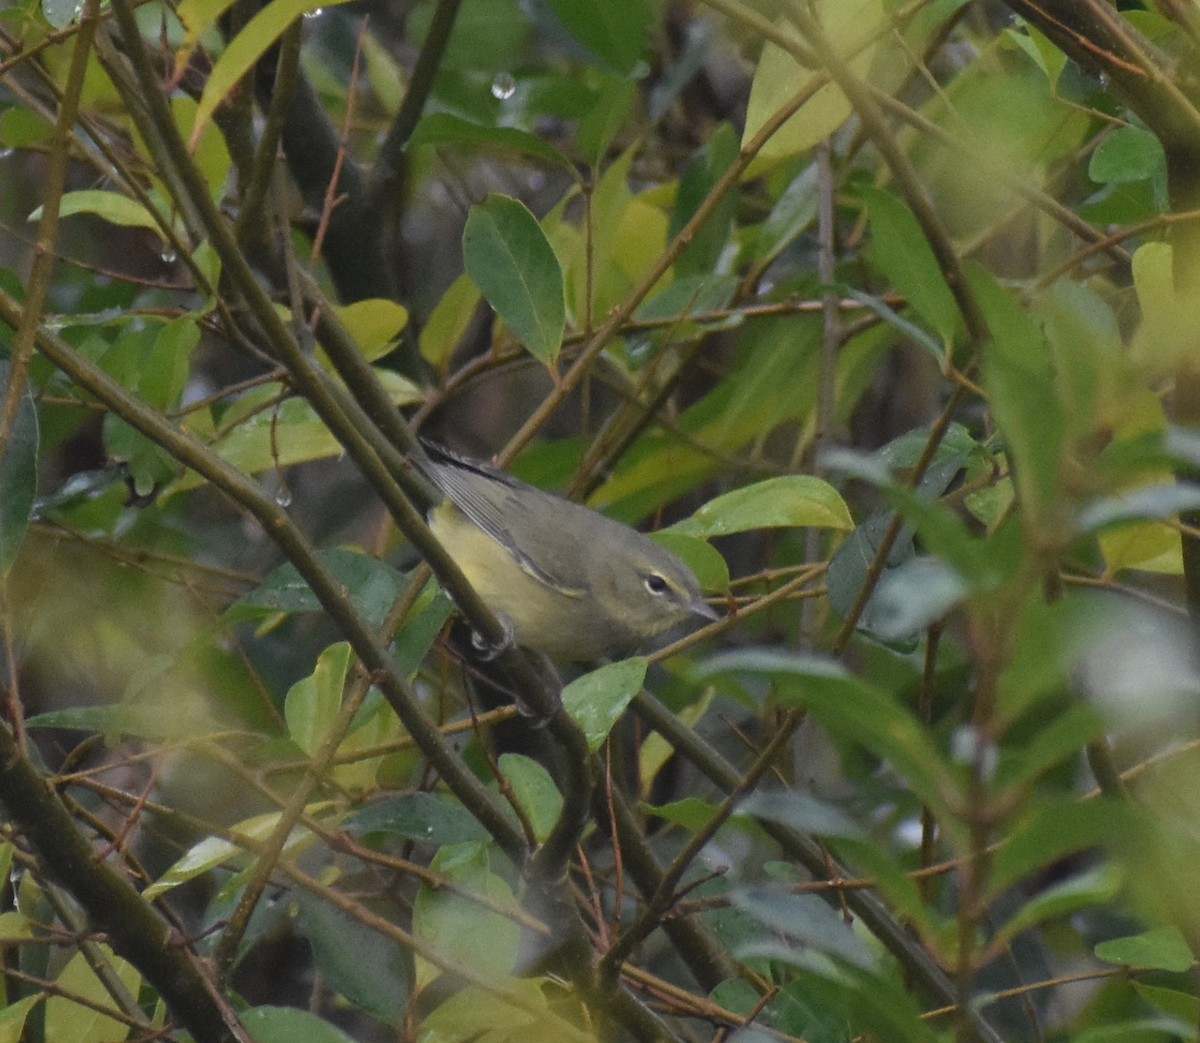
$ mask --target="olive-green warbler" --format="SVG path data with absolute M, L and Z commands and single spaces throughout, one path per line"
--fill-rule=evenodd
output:
M 717 620 L 720 615 L 703 600 L 694 573 L 676 556 L 637 531 L 585 507 L 529 485 L 486 464 L 463 458 L 429 442 L 425 454 L 413 461 L 445 497 L 429 514 L 429 527 L 453 558 L 483 601 L 512 628 L 515 643 L 562 660 L 586 662 L 633 653 L 666 632 L 694 618 Z

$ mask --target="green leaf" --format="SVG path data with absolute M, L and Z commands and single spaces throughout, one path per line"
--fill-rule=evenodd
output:
M 503 992 L 471 986 L 457 990 L 423 1019 L 420 1043 L 453 1043 L 472 1041 L 479 1043 L 540 1043 L 547 1040 L 556 1043 L 591 1043 L 596 1037 L 577 1028 L 555 1012 L 547 995 L 557 992 L 561 983 L 544 980 L 512 979 L 505 981 Z
M 6 148 L 23 149 L 48 139 L 54 134 L 54 126 L 40 115 L 28 109 L 11 106 L 0 113 L 0 141 Z
M 1191 969 L 1196 963 L 1196 958 L 1179 929 L 1169 925 L 1151 929 L 1140 934 L 1102 942 L 1096 945 L 1094 951 L 1096 956 L 1107 963 L 1157 969 L 1175 973 L 1182 973 Z
M 759 267 L 783 252 L 817 217 L 817 166 L 815 162 L 808 164 L 789 184 L 776 201 L 762 226 L 754 245 L 754 255 Z
M 730 577 L 728 566 L 725 560 L 717 550 L 701 538 L 668 531 L 660 531 L 649 534 L 652 540 L 678 556 L 694 573 L 703 591 L 724 593 L 729 591 Z
M 674 238 L 707 200 L 710 194 L 738 158 L 739 148 L 736 134 L 731 125 L 725 123 L 710 134 L 704 145 L 690 161 L 681 175 L 668 233 Z M 683 278 L 696 275 L 710 278 L 717 269 L 729 240 L 738 205 L 738 192 L 730 191 L 724 195 L 675 262 L 676 273 Z
M 1176 1023 L 1169 1027 L 1170 1040 L 1184 1039 L 1189 1040 L 1196 1040 L 1196 1026 L 1200 1019 L 1200 1003 L 1193 990 L 1188 991 L 1151 985 L 1140 981 L 1134 981 L 1132 985 L 1135 991 L 1149 1004 L 1155 1009 L 1164 1013 Z
M 352 1039 L 338 1028 L 307 1011 L 295 1008 L 261 1006 L 248 1009 L 240 1015 L 241 1022 L 250 1033 L 254 1043 L 295 1043 L 299 1040 L 309 1043 L 355 1043 Z
M 566 686 L 562 693 L 563 707 L 585 733 L 590 750 L 595 751 L 602 745 L 615 724 L 644 683 L 648 662 L 644 657 L 634 657 L 603 666 L 576 679 Z
M 477 124 L 445 112 L 436 112 L 423 117 L 410 138 L 409 147 L 425 146 L 466 145 L 529 156 L 574 172 L 570 160 L 538 136 L 515 127 L 507 126 L 488 126 Z
M 0 1010 L 0 1043 L 19 1043 L 28 1038 L 25 1034 L 25 1023 L 32 1009 L 46 998 L 45 993 L 39 991 L 22 999 L 8 1004 Z
M 644 805 L 644 810 L 649 814 L 681 826 L 691 832 L 697 832 L 706 826 L 717 812 L 717 805 L 696 797 L 687 797 L 670 803 L 658 805 L 650 804 Z
M 129 1030 L 123 1023 L 96 1010 L 82 1005 L 74 996 L 115 1012 L 113 998 L 82 952 L 76 952 L 55 980 L 63 994 L 53 994 L 46 1000 L 45 1021 L 45 1039 L 50 1040 L 69 1040 L 73 1043 L 107 1043 L 127 1037 Z M 138 969 L 114 955 L 107 945 L 98 945 L 96 954 L 108 964 L 110 970 L 131 995 L 137 995 L 142 979 Z
M 565 304 L 563 275 L 557 258 L 537 220 L 522 203 L 507 196 L 492 194 L 483 203 L 472 208 L 463 233 L 464 258 L 467 271 L 497 313 L 526 348 L 544 363 L 552 364 L 558 356 L 565 326 Z
M 1020 909 L 996 934 L 990 944 L 998 945 L 1006 943 L 1033 927 L 1048 920 L 1065 918 L 1080 910 L 1099 907 L 1111 902 L 1119 894 L 1123 875 L 1110 865 L 1102 865 L 1041 890 Z
M 1088 176 L 1097 183 L 1106 184 L 1151 180 L 1161 187 L 1161 192 L 1155 192 L 1165 203 L 1166 175 L 1166 156 L 1162 145 L 1157 137 L 1144 128 L 1132 124 L 1116 129 L 1102 138 L 1089 159 Z
M 190 144 L 193 148 L 216 109 L 231 93 L 242 78 L 289 27 L 295 21 L 310 12 L 342 4 L 348 0 L 272 0 L 269 4 L 261 9 L 230 42 L 209 73 L 196 113 Z
M 869 251 L 872 260 L 927 324 L 947 343 L 951 340 L 959 323 L 958 307 L 932 250 L 916 219 L 908 208 L 892 194 L 880 189 L 865 187 L 860 191 L 867 207 L 872 234 Z
M 297 926 L 313 947 L 314 962 L 330 987 L 354 1005 L 384 1023 L 397 1024 L 405 1012 L 411 987 L 411 965 L 406 952 L 396 941 L 369 927 L 339 908 L 308 892 L 302 891 L 297 895 L 299 906 Z
M 531 758 L 516 753 L 505 753 L 499 759 L 500 771 L 506 778 L 517 803 L 526 814 L 538 842 L 546 840 L 561 814 L 563 799 L 548 771 Z
M 342 548 L 317 551 L 319 561 L 348 593 L 355 606 L 374 627 L 380 625 L 409 581 L 409 577 L 384 562 L 363 553 Z M 257 588 L 244 595 L 226 611 L 225 620 L 231 624 L 278 613 L 296 613 L 322 611 L 322 606 L 293 564 L 287 563 L 273 570 Z
M 633 73 L 647 45 L 649 31 L 654 15 L 654 9 L 648 0 L 607 0 L 599 4 L 592 0 L 546 0 L 568 32 L 606 67 L 618 75 L 627 76 Z
M 959 573 L 937 558 L 924 557 L 910 560 L 885 571 L 871 600 L 870 631 L 881 640 L 892 643 L 912 639 L 944 617 L 971 592 L 970 586 Z
M 748 674 L 770 680 L 775 687 L 775 698 L 784 704 L 806 706 L 823 725 L 889 762 L 919 796 L 936 809 L 945 810 L 947 796 L 956 790 L 956 779 L 918 721 L 893 698 L 852 675 L 846 668 L 831 660 L 766 649 L 753 649 L 722 653 L 698 664 L 693 675 L 696 680 L 714 680 L 723 676 Z
M 734 907 L 749 915 L 770 929 L 806 946 L 836 957 L 863 970 L 872 970 L 877 962 L 876 956 L 850 928 L 835 910 L 821 898 L 814 895 L 795 895 L 755 888 L 739 888 L 730 893 L 730 899 Z M 744 957 L 752 954 L 757 942 L 740 948 L 739 955 Z
M 767 528 L 818 527 L 845 531 L 853 528 L 853 521 L 843 499 L 828 483 L 815 477 L 793 475 L 767 479 L 714 498 L 689 517 L 664 531 L 694 536 L 709 537 Z
M 851 106 L 840 88 L 830 82 L 816 90 L 767 142 L 760 155 L 762 159 L 777 159 L 802 154 L 835 132 L 851 114 Z M 811 72 L 799 63 L 793 53 L 769 41 L 764 48 L 756 66 L 748 104 L 742 143 L 746 144 L 805 86 Z M 847 63 L 858 76 L 866 76 L 871 70 L 877 47 L 875 29 L 885 17 L 882 0 L 820 0 L 815 6 L 827 38 L 844 54 L 852 48 L 858 52 Z M 798 44 L 805 46 L 789 19 L 782 17 L 775 20 L 775 27 L 783 34 L 796 35 Z M 902 59 L 892 63 L 901 74 L 905 64 Z
M 309 756 L 316 752 L 328 735 L 339 714 L 352 653 L 349 642 L 340 642 L 326 648 L 321 654 L 312 674 L 293 685 L 285 699 L 284 711 L 290 737 Z
M 1032 531 L 1041 523 L 1050 531 L 1060 488 L 1060 466 L 1065 430 L 1065 423 L 1046 340 L 1036 322 L 998 283 L 991 274 L 973 266 L 968 270 L 970 284 L 983 310 L 994 341 L 985 352 L 983 374 L 992 410 L 1012 458 L 1021 505 L 1027 513 L 1026 527 Z
M 235 426 L 216 443 L 215 449 L 223 459 L 249 474 L 258 474 L 271 469 L 340 456 L 345 450 L 307 401 L 296 397 L 253 413 Z M 386 371 L 380 374 L 395 405 L 411 404 L 421 399 L 421 392 L 410 382 L 402 378 L 388 379 Z M 162 495 L 166 497 L 203 485 L 203 478 L 189 470 Z M 268 398 L 279 389 L 272 387 L 265 389 Z
M 1046 800 L 1031 809 L 1024 818 L 1013 824 L 1004 843 L 996 854 L 987 883 L 991 894 L 998 895 L 1028 875 L 1041 871 L 1066 855 L 1093 848 L 1102 848 L 1115 838 L 1133 833 L 1129 820 L 1131 810 L 1102 799 L 1085 801 Z
M 66 217 L 88 212 L 112 224 L 129 227 L 142 227 L 161 235 L 160 223 L 141 203 L 118 193 L 101 190 L 80 190 L 63 194 L 60 204 L 60 217 Z M 40 219 L 43 208 L 39 206 L 30 215 L 28 220 L 33 221 Z
M 237 858 L 246 859 L 250 857 L 243 846 L 221 838 L 210 836 L 198 842 L 143 892 L 143 898 L 149 902 L 169 890 Z M 262 841 L 268 838 L 279 822 L 280 813 L 271 812 L 242 821 L 233 827 L 234 834 L 255 841 Z M 284 847 L 285 854 L 290 857 L 312 841 L 313 837 L 310 831 L 301 826 L 292 830 Z
M 358 345 L 364 357 L 369 361 L 374 361 L 386 354 L 394 347 L 409 318 L 408 310 L 394 301 L 383 299 L 366 299 L 336 308 L 338 317 Z
M 100 706 L 73 707 L 41 713 L 29 719 L 26 723 L 29 728 L 68 728 L 97 733 L 109 737 L 134 737 L 155 740 L 195 739 L 208 734 L 217 734 L 221 729 L 217 721 L 208 715 L 204 707 L 195 704 L 195 700 L 190 700 L 174 714 L 165 717 L 160 706 L 122 703 Z
M 1184 512 L 1200 510 L 1200 485 L 1167 483 L 1132 490 L 1092 501 L 1078 513 L 1076 520 L 1078 529 L 1084 533 L 1091 533 L 1131 521 L 1167 519 Z
M 738 806 L 735 817 L 750 817 L 775 822 L 812 835 L 857 838 L 865 837 L 862 828 L 834 806 L 801 793 L 772 791 L 754 793 Z
M 1100 713 L 1091 706 L 1079 704 L 1069 707 L 1051 722 L 1038 728 L 1036 735 L 1021 742 L 1001 764 L 996 777 L 996 788 L 1018 791 L 1067 758 L 1077 754 L 1089 741 L 1104 733 L 1104 720 Z M 1059 674 L 1056 663 L 1050 661 L 1047 672 L 1052 673 L 1047 688 L 1053 688 Z M 1017 646 L 1024 649 L 1029 646 L 1021 641 Z M 1014 678 L 1016 684 L 1021 685 L 1021 678 Z
M 413 903 L 412 923 L 414 933 L 434 947 L 445 958 L 496 979 L 510 974 L 518 957 L 521 930 L 513 919 L 476 903 L 464 895 L 444 888 L 436 890 L 423 884 Z M 518 908 L 510 886 L 488 868 L 488 847 L 479 843 L 442 848 L 432 861 L 432 868 L 450 877 L 468 891 L 484 895 L 502 907 Z M 418 987 L 422 987 L 441 972 L 418 961 Z
M 27 530 L 37 489 L 39 438 L 38 416 L 31 389 L 26 387 L 19 402 L 12 427 L 0 461 L 0 578 L 6 575 L 16 557 Z M 11 363 L 6 359 L 0 359 L 0 402 L 4 402 L 9 386 Z
M 738 288 L 739 277 L 731 275 L 720 275 L 710 272 L 679 277 L 661 291 L 650 296 L 636 310 L 635 319 L 640 322 L 657 322 L 683 320 L 692 316 L 723 309 L 729 304 Z
M 442 591 L 432 584 L 424 590 L 393 643 L 392 652 L 398 670 L 405 676 L 410 677 L 416 673 L 453 611 L 453 601 Z
M 354 835 L 380 834 L 400 836 L 422 843 L 436 846 L 487 841 L 487 831 L 458 802 L 429 793 L 415 792 L 400 795 L 372 803 L 350 815 L 343 827 Z
M 882 299 L 848 287 L 845 295 L 865 306 L 904 336 L 920 346 L 935 360 L 940 368 L 946 363 L 946 347 L 944 342 L 939 342 L 922 327 L 906 318 L 896 311 Z
M 422 357 L 441 374 L 447 371 L 454 352 L 458 348 L 475 318 L 476 309 L 481 299 L 479 289 L 464 271 L 449 287 L 435 306 L 420 333 L 419 347 Z
M 600 167 L 613 139 L 629 119 L 632 108 L 639 95 L 637 84 L 627 79 L 606 79 L 593 102 L 580 120 L 576 137 L 576 145 L 591 167 Z

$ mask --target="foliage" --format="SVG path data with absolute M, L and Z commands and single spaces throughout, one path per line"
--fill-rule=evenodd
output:
M 20 0 L 0 12 L 0 633 L 4 989 L 0 1039 L 633 1040 L 1197 1040 L 1197 804 L 1195 610 L 1200 604 L 1200 379 L 1199 86 L 1200 19 L 1187 4 L 933 0 L 545 0 L 420 0 L 398 5 L 239 0 Z M 645 529 L 689 562 L 725 620 L 645 655 L 586 671 L 501 647 L 504 631 L 422 524 L 429 495 L 407 464 L 418 430 Z M 496 656 L 482 660 L 446 626 L 454 604 Z

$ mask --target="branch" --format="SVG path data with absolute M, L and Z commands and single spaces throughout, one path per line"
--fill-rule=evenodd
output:
M 22 834 L 30 841 L 50 876 L 60 883 L 84 909 L 92 923 L 107 933 L 112 949 L 139 969 L 190 1033 L 202 1043 L 250 1043 L 232 1011 L 217 999 L 209 982 L 185 952 L 180 941 L 126 879 L 109 866 L 97 860 L 96 854 L 55 792 L 17 748 L 10 731 L 0 727 L 0 800 Z

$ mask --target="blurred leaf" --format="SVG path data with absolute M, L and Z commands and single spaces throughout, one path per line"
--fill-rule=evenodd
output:
M 313 673 L 292 686 L 285 699 L 284 712 L 290 737 L 307 754 L 314 755 L 327 737 L 339 714 L 353 652 L 348 642 L 340 642 L 326 648 L 320 655 Z
M 817 214 L 817 166 L 815 162 L 806 165 L 779 196 L 761 227 L 754 243 L 754 256 L 760 266 L 778 256 L 801 232 L 812 224 Z
M 355 1043 L 351 1038 L 333 1025 L 304 1010 L 287 1007 L 257 1006 L 240 1013 L 240 1019 L 255 1043 L 295 1043 L 299 1040 L 309 1043 Z
M 585 47 L 607 68 L 618 75 L 627 76 L 633 73 L 647 45 L 649 31 L 655 15 L 655 8 L 646 0 L 607 0 L 603 3 L 594 3 L 589 0 L 546 0 L 549 6 L 569 33 Z
M 568 170 L 572 169 L 570 161 L 540 137 L 518 128 L 506 126 L 486 126 L 473 123 L 447 112 L 433 112 L 421 118 L 409 141 L 409 148 L 420 146 L 467 145 L 529 156 Z
M 47 140 L 54 134 L 54 126 L 35 111 L 11 106 L 0 113 L 0 141 L 6 148 L 23 149 Z
M 407 1007 L 411 985 L 410 963 L 407 952 L 394 940 L 367 926 L 337 907 L 306 891 L 297 894 L 299 909 L 298 926 L 312 946 L 315 966 L 333 989 L 351 1003 L 386 1024 L 396 1024 L 401 1020 Z
M 39 422 L 31 388 L 27 387 L 21 396 L 0 462 L 0 579 L 6 574 L 13 563 L 25 536 L 37 490 L 39 440 Z M 10 383 L 11 363 L 6 359 L 0 359 L 0 403 L 5 399 Z
M 892 642 L 914 638 L 944 617 L 970 593 L 970 587 L 959 574 L 936 558 L 916 558 L 902 563 L 884 573 L 871 600 L 870 630 L 882 641 Z
M 73 707 L 40 713 L 27 720 L 26 725 L 31 728 L 62 728 L 83 730 L 114 738 L 133 737 L 156 740 L 194 739 L 204 735 L 215 735 L 221 730 L 218 722 L 207 714 L 204 708 L 189 701 L 174 716 L 164 717 L 161 706 L 124 703 L 102 706 Z
M 686 166 L 680 178 L 675 205 L 668 230 L 670 237 L 676 238 L 739 156 L 736 133 L 727 122 L 709 134 L 704 145 Z M 737 210 L 739 194 L 733 189 L 725 194 L 676 260 L 675 269 L 678 276 L 683 278 L 696 275 L 708 277 L 719 271 L 718 265 L 730 237 L 731 229 Z
M 439 372 L 445 372 L 455 351 L 460 345 L 475 316 L 476 310 L 481 298 L 478 288 L 464 271 L 449 287 L 435 306 L 419 335 L 420 350 L 422 357 Z
M 644 657 L 634 657 L 605 665 L 574 680 L 563 689 L 561 698 L 564 709 L 583 730 L 592 751 L 597 751 L 607 738 L 610 731 L 644 683 L 648 662 Z
M 243 77 L 276 41 L 297 19 L 313 11 L 338 5 L 348 0 L 273 0 L 261 8 L 228 44 L 209 73 L 197 108 L 190 146 L 194 148 L 202 131 L 219 105 L 231 94 Z
M 610 79 L 601 86 L 598 96 L 588 108 L 580 121 L 576 137 L 577 147 L 591 166 L 599 168 L 618 131 L 628 122 L 632 108 L 638 97 L 637 84 L 626 79 Z
M 854 522 L 842 498 L 826 481 L 810 476 L 782 476 L 761 481 L 715 498 L 700 508 L 690 517 L 670 527 L 665 531 L 687 535 L 709 537 L 765 528 L 815 527 L 850 530 Z
M 916 219 L 908 208 L 892 194 L 883 190 L 867 187 L 861 192 L 868 211 L 872 235 L 869 250 L 872 260 L 920 316 L 947 343 L 952 340 L 959 323 L 958 308 L 935 256 Z
M 1092 849 L 1104 849 L 1106 845 L 1126 831 L 1130 810 L 1103 799 L 1084 801 L 1043 800 L 1010 827 L 1004 843 L 995 855 L 987 883 L 990 895 L 1000 894 L 1026 876 L 1042 871 L 1067 855 Z
M 1148 930 L 1139 934 L 1098 943 L 1094 949 L 1095 955 L 1106 963 L 1156 969 L 1183 974 L 1196 964 L 1196 958 L 1182 934 L 1177 927 L 1169 925 Z
M 718 806 L 697 797 L 687 797 L 667 804 L 648 804 L 644 806 L 646 813 L 680 826 L 690 832 L 695 833 L 706 827 L 716 814 Z
M 521 61 L 530 42 L 531 28 L 529 16 L 522 8 L 519 0 L 468 0 L 458 9 L 447 46 L 439 66 L 443 70 L 492 73 L 511 70 Z M 436 3 L 422 3 L 414 6 L 407 14 L 405 22 L 405 37 L 412 47 L 421 48 L 425 46 L 436 9 Z
M 1103 137 L 1089 159 L 1088 173 L 1092 180 L 1099 183 L 1119 183 L 1144 180 L 1152 181 L 1156 196 L 1165 210 L 1167 202 L 1167 172 L 1165 151 L 1158 138 L 1141 126 L 1127 125 L 1116 129 Z
M 945 342 L 939 342 L 920 326 L 901 315 L 881 299 L 849 287 L 846 292 L 847 296 L 863 305 L 878 316 L 904 336 L 920 346 L 942 367 L 946 361 L 946 349 Z
M 1138 489 L 1092 501 L 1079 512 L 1076 522 L 1080 531 L 1088 533 L 1133 520 L 1156 520 L 1170 518 L 1178 514 L 1200 509 L 1200 486 L 1170 483 Z
M 504 992 L 471 986 L 458 990 L 423 1019 L 418 1043 L 448 1043 L 452 1041 L 478 1041 L 482 1043 L 532 1043 L 536 1041 L 554 1041 L 558 1043 L 593 1043 L 595 1036 L 580 1030 L 554 1011 L 544 991 L 551 981 L 514 979 L 506 980 Z
M 500 317 L 530 352 L 548 365 L 554 362 L 560 350 L 565 323 L 563 276 L 557 258 L 537 220 L 522 203 L 510 197 L 494 194 L 470 211 L 463 234 L 464 259 L 467 271 Z
M 1050 722 L 1040 725 L 1035 736 L 1022 741 L 1009 760 L 1002 760 L 996 779 L 997 789 L 1018 790 L 1032 783 L 1041 775 L 1079 752 L 1088 743 L 1104 733 L 1104 718 L 1091 706 L 1078 704 L 1069 707 Z
M 970 284 L 985 314 L 993 339 L 984 356 L 984 380 L 994 416 L 1012 456 L 1021 506 L 1028 516 L 1025 523 L 1031 530 L 1043 524 L 1048 534 L 1061 490 L 1059 484 L 1065 422 L 1045 339 L 1032 317 L 1002 289 L 994 277 L 978 268 L 969 269 Z
M 864 836 L 862 828 L 834 806 L 801 793 L 770 791 L 756 791 L 738 805 L 734 817 L 751 817 L 775 822 L 812 835 L 860 838 Z
M 1143 982 L 1136 981 L 1131 984 L 1137 993 L 1154 1008 L 1166 1014 L 1176 1022 L 1170 1029 L 1174 1038 L 1196 1039 L 1196 1026 L 1200 1019 L 1200 1003 L 1193 990 L 1185 991 L 1153 985 Z
M 344 823 L 344 829 L 355 835 L 389 834 L 407 838 L 417 842 L 435 846 L 487 841 L 487 831 L 460 803 L 431 793 L 415 792 L 390 797 L 373 802 L 351 814 Z
M 1096 908 L 1111 902 L 1119 894 L 1123 875 L 1110 865 L 1103 865 L 1042 889 L 1022 906 L 1019 911 L 998 930 L 991 943 L 995 945 L 1007 944 L 1024 932 L 1047 920 L 1065 918 L 1083 909 Z
M 276 406 L 259 411 L 238 424 L 218 441 L 214 448 L 224 460 L 249 474 L 259 474 L 268 470 L 340 456 L 345 450 L 306 400 L 290 397 Z M 403 377 L 391 384 L 393 403 L 410 405 L 421 397 L 418 389 Z M 204 480 L 189 470 L 163 494 L 169 496 L 202 485 Z
M 548 771 L 534 760 L 521 754 L 506 753 L 501 755 L 499 762 L 501 772 L 506 778 L 517 803 L 526 814 L 537 840 L 542 843 L 549 836 L 561 813 L 563 799 Z
M 944 810 L 947 797 L 956 789 L 954 777 L 922 727 L 909 712 L 884 693 L 850 674 L 843 666 L 832 661 L 782 651 L 751 649 L 718 654 L 696 665 L 696 678 L 713 680 L 724 675 L 754 674 L 770 680 L 778 689 L 774 696 L 783 704 L 805 706 L 823 725 L 888 761 L 918 795 L 933 807 Z
M 877 957 L 824 900 L 814 895 L 794 895 L 762 889 L 740 888 L 731 892 L 730 898 L 735 907 L 756 919 L 773 933 L 780 933 L 790 940 L 838 958 L 856 967 L 866 970 L 873 969 L 877 963 Z M 744 947 L 740 955 L 744 958 L 755 950 L 754 943 Z

